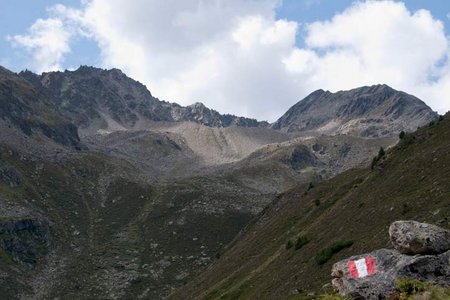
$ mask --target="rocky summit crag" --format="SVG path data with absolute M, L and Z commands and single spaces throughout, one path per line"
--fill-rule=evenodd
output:
M 381 147 L 388 148 L 397 142 L 399 132 L 434 120 L 437 115 L 422 102 L 402 97 L 402 110 L 386 119 L 383 111 L 372 111 L 370 116 L 393 130 L 366 138 L 358 134 L 366 128 L 363 121 L 355 123 L 360 129 L 343 134 L 339 131 L 324 132 L 300 127 L 294 130 L 276 129 L 275 125 L 246 118 L 221 114 L 198 103 L 186 107 L 156 99 L 144 85 L 128 77 L 117 69 L 105 70 L 88 67 L 81 67 L 76 71 L 52 72 L 39 75 L 26 71 L 16 74 L 0 67 L 0 295 L 7 299 L 165 299 L 215 261 L 220 262 L 225 248 L 255 217 L 262 216 L 282 199 L 285 192 L 301 183 L 307 184 L 307 194 L 313 193 L 321 181 L 359 165 L 368 165 Z M 314 208 L 327 206 L 329 201 L 319 198 L 307 215 L 318 217 Z M 367 101 L 376 103 L 380 93 L 365 91 Z M 413 113 L 422 104 L 423 114 Z M 334 119 L 339 118 L 334 110 L 328 114 Z M 377 170 L 383 167 L 383 158 L 378 162 Z
M 314 92 L 292 107 L 279 119 L 271 127 L 275 129 L 287 132 L 316 132 L 324 134 L 352 134 L 367 137 L 377 137 L 395 135 L 402 130 L 413 131 L 420 125 L 436 119 L 437 115 L 433 112 L 419 99 L 406 93 L 397 91 L 386 85 L 376 85 L 357 88 L 352 90 L 333 93 L 327 91 L 319 90 Z
M 259 122 L 253 119 L 238 117 L 231 115 L 221 115 L 217 111 L 209 109 L 199 102 L 184 108 L 178 104 L 161 101 L 153 96 L 144 85 L 128 77 L 118 69 L 106 70 L 84 66 L 74 71 L 44 73 L 39 76 L 27 70 L 18 74 L 47 94 L 56 106 L 64 110 L 66 115 L 83 131 L 95 128 L 109 131 L 113 131 L 144 126 L 148 127 L 147 121 L 162 121 L 173 122 L 188 121 L 215 127 L 227 127 L 233 125 L 247 127 L 264 127 L 269 125 L 265 122 Z

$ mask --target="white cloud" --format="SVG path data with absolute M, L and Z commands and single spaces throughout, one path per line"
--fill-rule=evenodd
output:
M 346 89 L 358 86 L 380 83 L 386 83 L 396 88 L 415 94 L 424 100 L 435 109 L 443 112 L 450 109 L 450 100 L 441 97 L 448 86 L 449 61 L 449 42 L 446 36 L 442 22 L 434 19 L 428 11 L 422 10 L 412 13 L 402 3 L 387 1 L 369 1 L 355 4 L 342 13 L 325 22 L 317 22 L 307 25 L 306 41 L 307 49 L 296 49 L 285 62 L 292 73 L 302 77 L 306 80 L 305 84 L 314 88 L 324 88 L 332 90 Z
M 167 100 L 176 101 L 182 104 L 188 104 L 199 101 L 222 112 L 271 118 L 273 113 L 259 104 L 270 98 L 280 97 L 275 92 L 282 92 L 276 86 L 282 87 L 287 84 L 281 80 L 286 76 L 278 57 L 286 53 L 295 45 L 296 23 L 274 19 L 274 9 L 279 1 L 270 0 L 256 1 L 252 0 L 202 1 L 198 0 L 178 1 L 136 1 L 132 7 L 125 1 L 94 0 L 85 7 L 85 17 L 102 50 L 103 64 L 108 67 L 119 67 L 132 76 L 146 83 L 154 95 Z M 263 108 L 257 113 L 257 107 Z M 277 113 L 281 113 L 281 106 Z
M 449 40 L 446 36 L 442 22 L 434 19 L 426 9 L 411 13 L 402 3 L 390 1 L 375 1 L 357 2 L 328 21 L 307 24 L 301 27 L 295 22 L 275 19 L 275 9 L 280 0 L 217 0 L 213 1 L 195 0 L 135 0 L 131 6 L 126 0 L 86 0 L 79 11 L 58 4 L 51 11 L 51 18 L 37 21 L 26 35 L 13 37 L 13 41 L 33 53 L 38 70 L 60 68 L 63 58 L 70 50 L 70 40 L 78 35 L 95 40 L 101 50 L 102 67 L 118 67 L 132 77 L 145 83 L 154 95 L 160 98 L 185 104 L 201 101 L 219 111 L 272 120 L 276 119 L 289 107 L 315 89 L 341 90 L 369 84 L 384 83 L 419 96 L 435 109 L 443 112 L 450 109 L 450 102 L 446 95 L 450 88 Z M 297 48 L 296 37 L 305 37 L 305 48 Z
M 56 18 L 50 18 L 48 19 L 38 19 L 30 28 L 27 34 L 14 36 L 9 38 L 13 43 L 14 46 L 19 47 L 19 46 L 23 47 L 32 54 L 33 60 L 33 68 L 39 72 L 56 70 L 61 69 L 61 64 L 65 55 L 70 52 L 69 42 L 72 35 L 66 30 L 62 21 Z
M 89 32 L 84 29 L 84 18 L 83 13 L 79 10 L 67 7 L 59 4 L 47 9 L 51 17 L 46 19 L 39 19 L 34 22 L 28 30 L 26 34 L 21 35 L 9 36 L 7 38 L 15 48 L 22 47 L 32 56 L 31 65 L 29 67 L 40 73 L 46 71 L 53 71 L 62 69 L 65 56 L 71 52 L 70 44 L 74 38 L 81 37 L 90 38 Z

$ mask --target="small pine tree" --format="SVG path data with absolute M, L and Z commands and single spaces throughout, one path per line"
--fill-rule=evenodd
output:
M 401 131 L 399 135 L 399 138 L 402 139 L 405 137 L 405 132 L 403 131 Z
M 376 165 L 378 161 L 378 157 L 376 156 L 375 156 L 372 161 L 371 164 L 371 169 L 373 170 Z
M 296 242 L 295 245 L 295 250 L 301 249 L 301 248 L 309 242 L 308 238 L 304 236 L 299 236 L 301 237 L 298 237 Z
M 385 156 L 385 150 L 382 148 L 384 147 L 380 147 L 378 154 L 378 160 Z

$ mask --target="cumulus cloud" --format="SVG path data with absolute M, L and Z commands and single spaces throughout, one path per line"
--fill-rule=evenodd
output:
M 301 25 L 295 22 L 276 18 L 275 8 L 282 3 L 277 0 L 217 0 L 213 1 L 195 0 L 135 0 L 131 6 L 126 0 L 89 0 L 78 10 L 59 5 L 53 8 L 51 18 L 37 21 L 26 35 L 13 37 L 13 42 L 26 48 L 34 55 L 38 70 L 60 68 L 63 59 L 70 51 L 70 40 L 80 36 L 95 40 L 101 50 L 102 67 L 118 67 L 132 77 L 145 83 L 154 95 L 160 98 L 185 104 L 201 101 L 216 110 L 273 121 L 292 105 L 312 91 L 319 88 L 335 91 L 370 84 L 385 83 L 420 97 L 436 110 L 444 112 L 450 109 L 450 100 L 446 94 L 450 89 L 449 41 L 442 23 L 425 10 L 410 12 L 403 3 L 391 1 L 372 1 L 358 2 L 326 21 Z M 296 47 L 296 37 L 305 39 L 303 48 Z
M 443 97 L 445 89 L 448 88 L 449 58 L 449 42 L 446 36 L 442 22 L 433 18 L 429 11 L 422 10 L 412 13 L 403 4 L 389 1 L 371 1 L 357 3 L 343 12 L 335 16 L 329 21 L 307 24 L 306 49 L 295 49 L 285 61 L 286 67 L 291 73 L 304 78 L 306 85 L 315 88 L 323 87 L 332 90 L 347 89 L 358 86 L 380 83 L 387 83 L 392 86 L 418 95 L 434 108 L 442 112 L 450 109 L 450 99 Z
M 203 1 L 199 0 L 177 1 L 136 1 L 132 7 L 125 1 L 93 0 L 85 7 L 85 15 L 91 29 L 102 50 L 103 65 L 110 67 L 119 67 L 132 76 L 146 83 L 152 92 L 159 97 L 184 104 L 201 101 L 219 111 L 263 118 L 272 118 L 272 112 L 262 105 L 267 99 L 278 97 L 286 84 L 285 80 L 286 74 L 280 60 L 280 56 L 285 54 L 294 46 L 297 23 L 280 20 L 275 20 L 274 9 L 280 1 L 268 0 L 257 1 L 251 0 Z
M 64 58 L 64 56 L 70 52 L 69 44 L 71 36 L 70 32 L 66 30 L 65 26 L 61 20 L 56 18 L 50 18 L 48 19 L 39 19 L 31 26 L 26 34 L 9 37 L 15 47 L 24 47 L 32 56 L 33 68 L 39 72 L 57 70 L 61 69 L 61 64 Z
M 83 31 L 81 26 L 83 18 L 81 12 L 75 9 L 68 8 L 62 5 L 55 5 L 47 10 L 52 17 L 45 19 L 39 19 L 28 29 L 27 33 L 22 35 L 8 36 L 7 38 L 12 44 L 16 48 L 20 47 L 25 49 L 31 56 L 31 68 L 38 72 L 61 70 L 65 56 L 71 52 L 70 44 L 73 38 L 77 36 L 89 37 L 88 33 Z

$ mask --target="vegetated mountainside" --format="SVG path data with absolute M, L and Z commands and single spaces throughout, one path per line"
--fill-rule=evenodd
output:
M 386 85 L 374 85 L 333 93 L 321 90 L 317 90 L 293 106 L 279 119 L 270 127 L 286 132 L 316 132 L 326 134 L 350 134 L 365 137 L 377 137 L 397 135 L 400 130 L 413 131 L 420 126 L 437 118 L 437 114 L 430 110 L 428 106 L 419 99 L 406 93 L 395 90 Z
M 29 299 L 59 297 L 63 298 L 104 299 L 141 298 L 161 299 L 185 282 L 191 275 L 211 261 L 224 244 L 229 242 L 238 232 L 271 198 L 255 190 L 246 189 L 235 183 L 200 177 L 171 182 L 154 183 L 146 181 L 141 172 L 125 161 L 93 152 L 87 152 L 51 162 L 24 155 L 19 151 L 3 146 L 2 157 L 3 178 L 0 187 L 2 213 L 0 221 L 1 267 L 2 274 L 0 290 L 9 299 L 20 298 Z M 25 228 L 28 220 L 37 224 Z
M 242 172 L 230 166 L 231 171 L 203 173 L 197 176 L 158 180 L 162 170 L 154 170 L 125 156 L 125 153 L 134 153 L 141 137 L 147 143 L 162 143 L 145 149 L 154 149 L 157 153 L 148 152 L 150 162 L 158 157 L 164 161 L 164 151 L 175 161 L 180 160 L 178 146 L 150 133 L 133 132 L 123 153 L 110 153 L 93 150 L 76 151 L 57 148 L 53 150 L 53 156 L 41 158 L 3 143 L 0 164 L 1 181 L 0 186 L 0 244 L 4 250 L 0 258 L 2 274 L 0 292 L 10 299 L 19 298 L 27 299 L 60 297 L 65 298 L 104 298 L 108 299 L 137 298 L 161 299 L 191 279 L 193 275 L 213 261 L 224 245 L 230 242 L 242 228 L 274 198 L 283 180 L 267 188 L 265 184 L 280 172 L 289 172 L 289 155 L 271 158 L 271 166 L 277 167 L 277 160 L 283 167 L 271 171 L 270 176 L 254 179 L 255 174 L 264 174 L 266 170 L 258 171 L 258 165 Z M 313 172 L 303 175 L 298 175 L 308 182 L 317 176 Z M 30 138 L 26 141 L 31 145 L 36 142 Z M 375 145 L 370 151 L 376 153 Z M 49 143 L 47 149 L 54 149 Z M 285 180 L 292 180 L 287 174 Z
M 227 246 L 220 258 L 198 277 L 172 295 L 171 299 L 284 299 L 300 291 L 318 291 L 331 280 L 330 271 L 333 263 L 349 256 L 368 252 L 377 248 L 390 247 L 386 232 L 392 220 L 411 219 L 437 224 L 446 228 L 450 227 L 450 133 L 450 114 L 445 117 L 411 134 L 405 134 L 400 142 L 383 156 L 374 161 L 374 168 L 352 169 L 337 176 L 330 180 L 310 185 L 300 185 L 284 193 L 247 226 L 233 242 Z
M 299 182 L 308 182 L 328 177 L 360 163 L 367 163 L 380 147 L 389 145 L 394 140 L 384 139 L 368 140 L 350 136 L 342 136 L 292 139 L 289 134 L 243 118 L 221 115 L 198 104 L 185 108 L 153 98 L 146 88 L 118 71 L 83 67 L 76 71 L 47 73 L 39 76 L 27 71 L 19 75 L 0 69 L 0 102 L 4 104 L 0 120 L 0 294 L 9 299 L 79 298 L 83 299 L 164 298 L 213 261 L 224 245 L 230 242 L 245 225 L 281 192 Z

